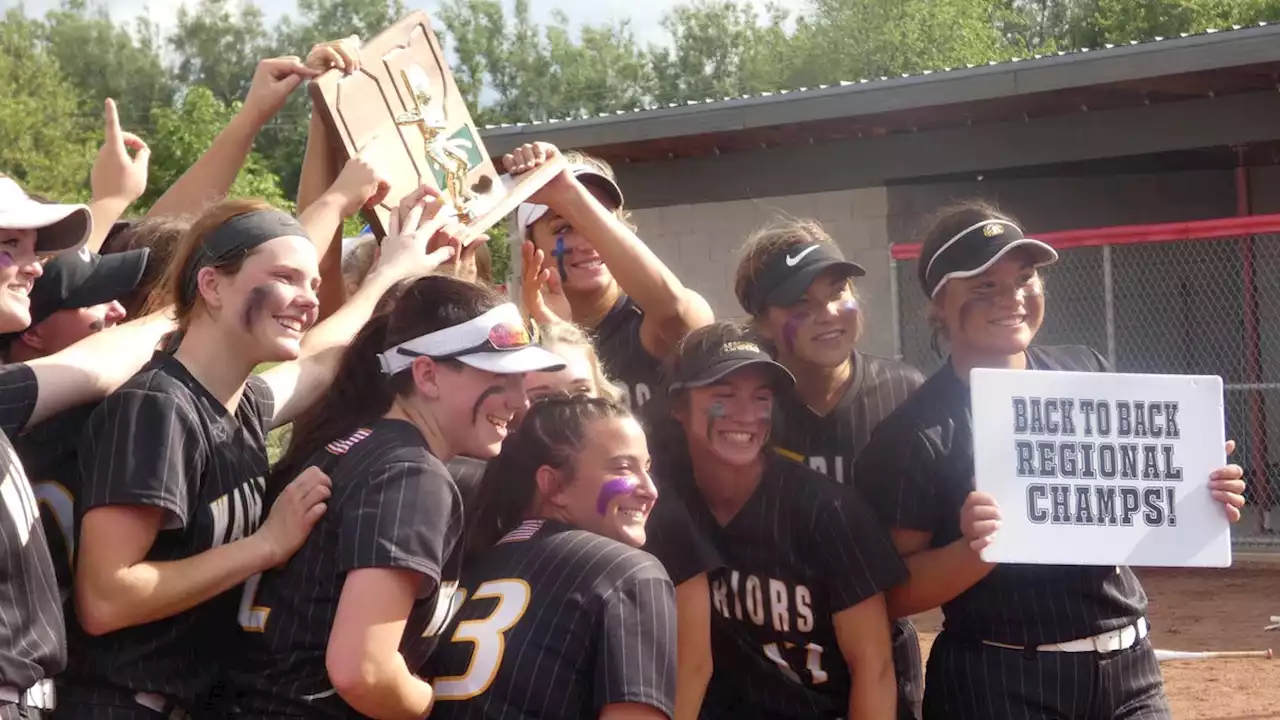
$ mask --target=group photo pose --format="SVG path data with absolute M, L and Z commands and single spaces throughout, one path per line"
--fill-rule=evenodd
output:
M 956 3 L 941 30 L 910 3 L 874 14 L 848 0 L 796 8 L 668 1 L 600 27 L 550 6 L 459 0 L 435 8 L 346 0 L 257 5 L 205 0 L 121 24 L 117 5 L 69 2 L 38 17 L 18 5 L 0 23 L 0 647 L 0 720 L 1237 720 L 1280 716 L 1267 617 L 1280 497 L 1268 415 L 1280 216 L 1271 214 L 1273 67 L 1280 63 L 1280 18 L 1252 5 L 1172 13 L 1155 30 L 1134 19 L 1135 3 Z

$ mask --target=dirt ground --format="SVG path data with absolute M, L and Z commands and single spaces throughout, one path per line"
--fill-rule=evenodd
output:
M 1280 649 L 1280 632 L 1263 630 L 1271 615 L 1280 615 L 1280 566 L 1221 570 L 1145 570 L 1137 572 L 1150 598 L 1150 615 L 1154 645 L 1162 650 L 1204 651 Z M 1271 660 L 1249 659 L 1162 662 L 1162 669 L 1175 717 L 1179 720 L 1280 720 L 1280 658 Z M 915 617 L 925 656 L 941 623 L 941 613 L 934 612 Z

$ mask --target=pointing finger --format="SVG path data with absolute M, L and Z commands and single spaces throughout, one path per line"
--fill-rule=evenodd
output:
M 107 98 L 104 104 L 105 139 L 108 143 L 119 144 L 121 132 L 118 116 L 117 107 L 113 99 Z

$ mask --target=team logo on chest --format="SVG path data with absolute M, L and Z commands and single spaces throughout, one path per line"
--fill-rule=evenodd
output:
M 243 539 L 257 530 L 262 520 L 265 491 L 265 478 L 259 477 L 244 483 L 210 503 L 208 507 L 212 520 L 213 529 L 211 543 L 211 547 L 216 547 Z
M 766 577 L 731 570 L 717 574 L 711 583 L 712 608 L 725 618 L 746 622 L 762 628 L 771 628 L 776 632 L 812 632 L 814 628 L 814 614 L 812 608 L 812 594 L 806 586 Z

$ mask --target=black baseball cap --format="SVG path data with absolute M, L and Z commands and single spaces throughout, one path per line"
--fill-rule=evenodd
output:
M 35 281 L 30 293 L 30 310 L 33 326 L 61 310 L 85 308 L 113 301 L 137 287 L 146 266 L 149 250 L 145 248 L 101 256 L 82 247 L 79 251 L 62 253 L 45 264 L 42 275 Z
M 831 243 L 814 241 L 806 244 L 793 246 L 786 252 L 775 253 L 757 277 L 747 310 L 755 316 L 769 306 L 784 307 L 794 304 L 803 297 L 816 277 L 829 269 L 836 268 L 847 278 L 865 276 L 865 268 L 844 258 L 838 247 Z
M 923 247 L 919 261 L 924 269 L 921 275 L 922 286 L 927 296 L 934 297 L 946 281 L 955 278 L 969 278 L 983 273 L 1009 252 L 1017 248 L 1024 248 L 1029 252 L 1036 267 L 1051 265 L 1058 260 L 1058 254 L 1052 247 L 1042 241 L 1026 237 L 1019 226 L 1006 220 L 988 219 L 969 227 L 950 238 L 938 237 Z
M 676 368 L 669 390 L 703 387 L 714 383 L 733 372 L 752 365 L 762 365 L 767 367 L 775 376 L 775 387 L 789 388 L 795 385 L 794 376 L 783 366 L 777 362 L 755 342 L 744 340 L 737 340 L 710 348 L 689 358 L 683 358 Z

